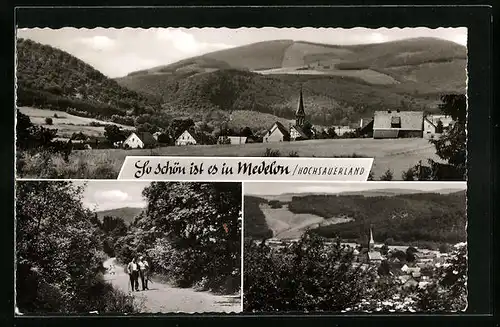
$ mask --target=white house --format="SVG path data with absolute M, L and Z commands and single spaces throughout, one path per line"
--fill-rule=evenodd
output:
M 179 146 L 188 145 L 196 145 L 197 143 L 197 142 L 193 135 L 187 130 L 186 130 L 176 139 L 175 144 L 175 145 Z
M 246 144 L 248 139 L 247 137 L 239 136 L 219 136 L 218 139 L 218 144 L 228 144 L 232 145 L 241 144 Z
M 156 141 L 152 134 L 148 132 L 144 132 L 142 133 L 136 132 L 138 133 L 132 132 L 128 137 L 123 143 L 124 148 L 125 147 L 134 148 L 144 148 L 156 144 Z
M 276 122 L 266 134 L 263 139 L 264 144 L 265 143 L 280 142 L 289 141 L 290 139 L 290 135 L 289 133 L 284 126 L 280 122 Z

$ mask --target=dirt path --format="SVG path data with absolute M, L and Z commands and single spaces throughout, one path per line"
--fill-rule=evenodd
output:
M 241 296 L 225 296 L 215 295 L 208 292 L 199 292 L 192 289 L 175 288 L 163 283 L 154 281 L 149 285 L 149 290 L 136 292 L 132 293 L 141 312 L 146 313 L 169 313 L 182 312 L 186 313 L 203 312 L 241 312 Z M 108 268 L 111 264 L 115 265 L 115 274 L 111 274 L 108 270 L 104 278 L 117 288 L 127 293 L 130 289 L 129 284 L 129 276 L 125 272 L 124 267 L 117 264 L 115 258 L 110 258 L 104 263 L 104 267 Z

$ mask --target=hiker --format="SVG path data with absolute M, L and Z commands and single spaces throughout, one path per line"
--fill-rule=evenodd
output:
M 139 276 L 137 261 L 136 263 L 136 258 L 133 258 L 129 264 L 128 263 L 127 270 L 128 274 L 129 274 L 132 291 L 139 291 L 138 274 Z
M 144 290 L 148 290 L 148 275 L 149 265 L 147 261 L 142 257 L 144 256 L 140 256 L 137 265 L 138 263 L 139 269 L 139 275 L 141 279 L 142 288 L 143 292 Z

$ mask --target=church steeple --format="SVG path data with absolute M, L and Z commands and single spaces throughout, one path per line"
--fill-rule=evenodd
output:
M 369 247 L 369 251 L 372 251 L 374 247 L 375 242 L 374 241 L 372 230 L 372 228 L 370 225 L 370 234 Z
M 304 125 L 305 119 L 305 114 L 303 101 L 302 86 L 300 89 L 300 93 L 299 98 L 298 105 L 297 109 L 295 113 L 296 122 L 296 126 L 302 127 Z

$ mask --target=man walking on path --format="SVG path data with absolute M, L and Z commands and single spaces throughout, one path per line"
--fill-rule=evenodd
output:
M 127 269 L 127 273 L 129 274 L 132 291 L 139 291 L 139 286 L 138 279 L 139 275 L 138 266 L 134 257 L 131 262 L 128 264 Z
M 147 261 L 141 256 L 139 258 L 138 264 L 137 262 L 139 269 L 139 275 L 141 279 L 142 288 L 143 292 L 144 290 L 148 290 L 148 272 L 149 266 Z

